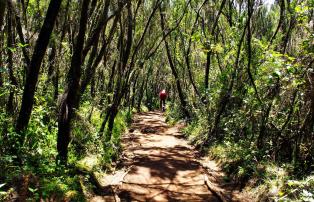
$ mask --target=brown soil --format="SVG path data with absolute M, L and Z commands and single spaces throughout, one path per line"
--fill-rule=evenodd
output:
M 129 133 L 124 136 L 122 142 L 124 150 L 122 162 L 123 167 L 129 168 L 129 172 L 124 178 L 122 185 L 117 192 L 122 201 L 204 201 L 239 201 L 237 192 L 233 191 L 232 186 L 227 186 L 222 184 L 222 180 L 223 174 L 218 167 L 215 162 L 200 157 L 197 153 L 188 143 L 180 132 L 180 126 L 175 126 L 171 127 L 165 123 L 165 119 L 161 112 L 148 112 L 136 115 L 132 126 Z

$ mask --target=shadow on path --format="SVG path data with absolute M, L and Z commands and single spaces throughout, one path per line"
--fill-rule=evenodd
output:
M 140 113 L 136 115 L 132 126 L 130 130 L 132 132 L 124 136 L 122 142 L 124 149 L 122 166 L 126 167 L 130 167 L 130 171 L 125 177 L 122 185 L 119 190 L 119 197 L 124 201 L 220 201 L 208 189 L 204 181 L 204 171 L 201 165 L 196 159 L 196 153 L 183 138 L 177 127 L 169 127 L 165 122 L 164 118 L 160 112 L 149 112 L 147 113 Z

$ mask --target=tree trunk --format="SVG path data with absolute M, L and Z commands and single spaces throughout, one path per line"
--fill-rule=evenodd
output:
M 2 27 L 2 26 L 4 23 L 4 16 L 6 8 L 7 2 L 7 0 L 0 0 L 0 32 Z
M 193 75 L 192 74 L 190 60 L 190 56 L 192 41 L 192 37 L 195 31 L 197 23 L 199 18 L 199 14 L 200 10 L 199 10 L 196 17 L 189 39 L 188 43 L 188 47 L 184 54 L 185 56 L 185 60 L 188 72 L 189 79 L 192 85 L 194 91 L 196 95 L 200 98 L 201 98 L 201 94 L 200 94 L 198 89 L 194 81 Z
M 13 5 L 11 1 L 11 0 L 8 1 L 8 6 L 9 6 L 12 12 L 12 17 L 13 15 L 15 16 L 16 26 L 17 33 L 19 37 L 20 41 L 21 44 L 26 46 L 22 46 L 22 52 L 24 57 L 25 63 L 25 75 L 27 75 L 28 71 L 28 67 L 30 63 L 29 55 L 26 44 L 28 42 L 24 39 L 24 35 L 22 29 L 21 20 L 18 12 L 14 6 Z
M 93 64 L 93 62 L 95 59 L 97 53 L 98 45 L 98 39 L 96 39 L 97 41 L 95 43 L 91 53 L 88 60 L 87 65 L 87 66 L 83 75 L 82 82 L 81 81 L 80 95 L 83 95 L 87 87 L 87 86 L 90 82 L 90 81 L 94 79 L 94 76 L 96 68 Z
M 273 41 L 276 37 L 276 35 L 277 35 L 282 24 L 284 19 L 285 7 L 285 0 L 279 0 L 280 8 L 280 15 L 278 24 L 276 29 L 273 35 L 270 40 L 268 47 L 272 45 Z
M 72 0 L 67 0 L 67 2 L 66 6 L 64 10 L 64 12 L 66 15 L 64 17 L 61 34 L 59 44 L 58 50 L 57 54 L 59 55 L 63 54 L 61 53 L 62 49 L 62 43 L 66 33 L 67 29 L 67 21 L 69 8 L 70 2 Z M 54 75 L 52 79 L 53 80 L 54 92 L 54 101 L 57 102 L 59 91 L 58 93 L 59 79 L 59 63 L 55 65 L 55 71 L 53 75 Z
M 165 26 L 164 17 L 161 8 L 160 8 L 161 26 L 164 38 L 165 38 L 164 41 L 165 44 L 168 61 L 173 75 L 176 81 L 176 85 L 178 92 L 182 110 L 184 114 L 187 119 L 190 119 L 190 114 L 187 108 L 187 102 L 183 92 L 177 71 L 176 67 L 175 67 L 173 62 L 172 59 L 169 46 L 166 38 L 165 37 L 166 33 L 165 32 Z
M 12 52 L 11 48 L 13 49 L 13 40 L 14 36 L 12 24 L 12 14 L 13 16 L 12 9 L 10 8 L 8 8 L 7 21 L 7 44 L 8 50 L 7 52 L 8 56 L 7 60 L 9 73 L 10 84 L 11 84 L 9 97 L 7 102 L 6 109 L 7 113 L 12 114 L 14 113 L 14 103 L 13 105 L 14 97 L 14 92 L 17 85 L 17 81 L 14 75 L 13 66 L 13 51 Z
M 253 14 L 253 12 L 254 0 L 248 0 L 248 7 L 247 5 L 248 13 L 248 18 L 247 35 L 247 45 L 248 61 L 247 70 L 248 76 L 250 80 L 252 86 L 253 86 L 255 93 L 256 97 L 261 104 L 261 100 L 258 93 L 257 87 L 256 87 L 254 79 L 251 71 L 252 55 L 252 46 L 251 42 L 252 37 L 251 24 L 251 18 Z
M 0 0 L 0 33 L 1 31 L 0 40 L 0 51 L 4 51 L 2 49 L 4 41 L 3 38 L 4 40 L 4 32 L 2 30 L 2 26 L 4 23 L 4 16 L 6 8 L 7 0 Z M 0 70 L 0 87 L 4 86 L 3 85 L 2 71 Z M 3 66 L 2 56 L 0 56 L 0 69 Z
M 207 90 L 209 86 L 209 72 L 211 61 L 211 53 L 212 53 L 210 49 L 210 46 L 211 42 L 207 45 L 209 45 L 209 49 L 207 53 L 207 57 L 205 69 L 205 79 L 204 83 L 205 87 L 205 90 Z M 211 31 L 211 36 L 213 36 L 215 32 L 215 30 L 218 24 L 219 19 L 226 2 L 226 0 L 223 0 L 220 6 L 220 8 L 219 10 L 216 18 Z
M 242 45 L 243 44 L 246 31 L 249 22 L 248 20 L 244 29 L 240 40 L 237 49 L 237 54 L 236 58 L 235 67 L 232 73 L 231 77 L 231 81 L 226 92 L 222 92 L 219 103 L 218 104 L 218 109 L 215 115 L 214 122 L 214 123 L 207 136 L 202 146 L 208 146 L 210 142 L 209 141 L 211 137 L 215 137 L 216 133 L 217 133 L 221 118 L 229 102 L 233 91 L 234 83 L 236 79 L 239 66 L 240 57 Z
M 103 57 L 104 59 L 107 53 L 107 45 L 108 47 L 114 35 L 114 31 L 116 30 L 118 19 L 118 17 L 116 17 L 111 28 L 109 35 L 107 40 L 104 40 L 103 44 L 99 53 L 96 57 L 98 41 L 98 39 L 96 39 L 95 46 L 92 51 L 90 57 L 88 64 L 83 76 L 81 84 L 80 94 L 83 94 L 85 91 L 87 86 L 90 82 L 91 80 L 94 76 L 97 68 Z M 104 60 L 104 66 L 107 61 Z M 92 61 L 91 59 L 92 57 Z
M 137 111 L 140 112 L 141 110 L 141 105 L 144 94 L 144 87 L 148 86 L 147 85 L 148 79 L 149 76 L 147 76 L 145 80 L 145 77 L 144 77 L 142 82 L 141 85 L 139 92 L 137 107 Z
M 88 18 L 88 14 L 89 0 L 83 0 L 81 10 L 79 31 L 76 42 L 71 61 L 71 66 L 68 73 L 67 82 L 67 86 L 62 96 L 62 99 L 59 110 L 60 110 L 58 120 L 58 129 L 57 146 L 58 154 L 57 159 L 57 163 L 66 164 L 67 162 L 68 150 L 68 146 L 70 139 L 71 125 L 71 121 L 74 116 L 74 107 L 78 106 L 79 100 L 79 88 L 81 75 L 82 57 L 82 53 L 84 42 L 87 23 Z
M 44 94 L 45 94 L 49 86 L 49 85 L 55 76 L 56 71 L 55 70 L 55 65 L 56 49 L 56 45 L 54 41 L 52 41 L 51 44 L 51 51 L 48 56 L 48 73 L 47 77 L 48 77 L 46 81 L 46 85 L 43 88 L 43 90 Z
M 130 55 L 133 41 L 133 28 L 134 30 L 133 21 L 133 16 L 131 7 L 132 5 L 130 1 L 127 5 L 127 23 L 126 40 L 124 44 L 123 38 L 124 32 L 122 28 L 121 30 L 120 43 L 120 61 L 118 64 L 119 76 L 117 80 L 116 90 L 115 88 L 114 95 L 113 104 L 111 105 L 108 126 L 108 131 L 107 131 L 105 140 L 107 141 L 111 140 L 114 121 L 115 118 L 118 112 L 119 107 L 121 103 L 121 99 L 122 99 L 126 92 L 129 80 L 129 76 L 132 66 L 131 64 L 128 68 L 127 70 L 127 66 Z
M 60 0 L 51 0 L 49 5 L 45 19 L 37 40 L 36 43 L 31 61 L 29 67 L 29 72 L 26 78 L 23 94 L 21 107 L 16 126 L 16 131 L 19 133 L 27 127 L 33 107 L 34 101 L 35 90 L 38 79 L 40 67 L 47 48 L 50 36 L 53 29 L 58 12 L 62 1 Z

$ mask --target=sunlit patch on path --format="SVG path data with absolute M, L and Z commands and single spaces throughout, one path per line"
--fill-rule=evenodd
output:
M 170 127 L 165 123 L 165 119 L 160 112 L 149 112 L 136 115 L 130 133 L 126 134 L 123 139 L 123 146 L 124 150 L 122 163 L 124 167 L 132 166 L 129 172 L 124 178 L 122 185 L 119 189 L 119 196 L 122 201 L 221 201 L 208 188 L 204 181 L 204 169 L 196 158 L 196 154 L 186 140 L 184 140 L 177 127 Z

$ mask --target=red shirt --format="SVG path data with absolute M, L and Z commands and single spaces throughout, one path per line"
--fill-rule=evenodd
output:
M 162 90 L 159 94 L 159 96 L 161 100 L 165 100 L 167 98 L 167 94 L 165 90 Z

